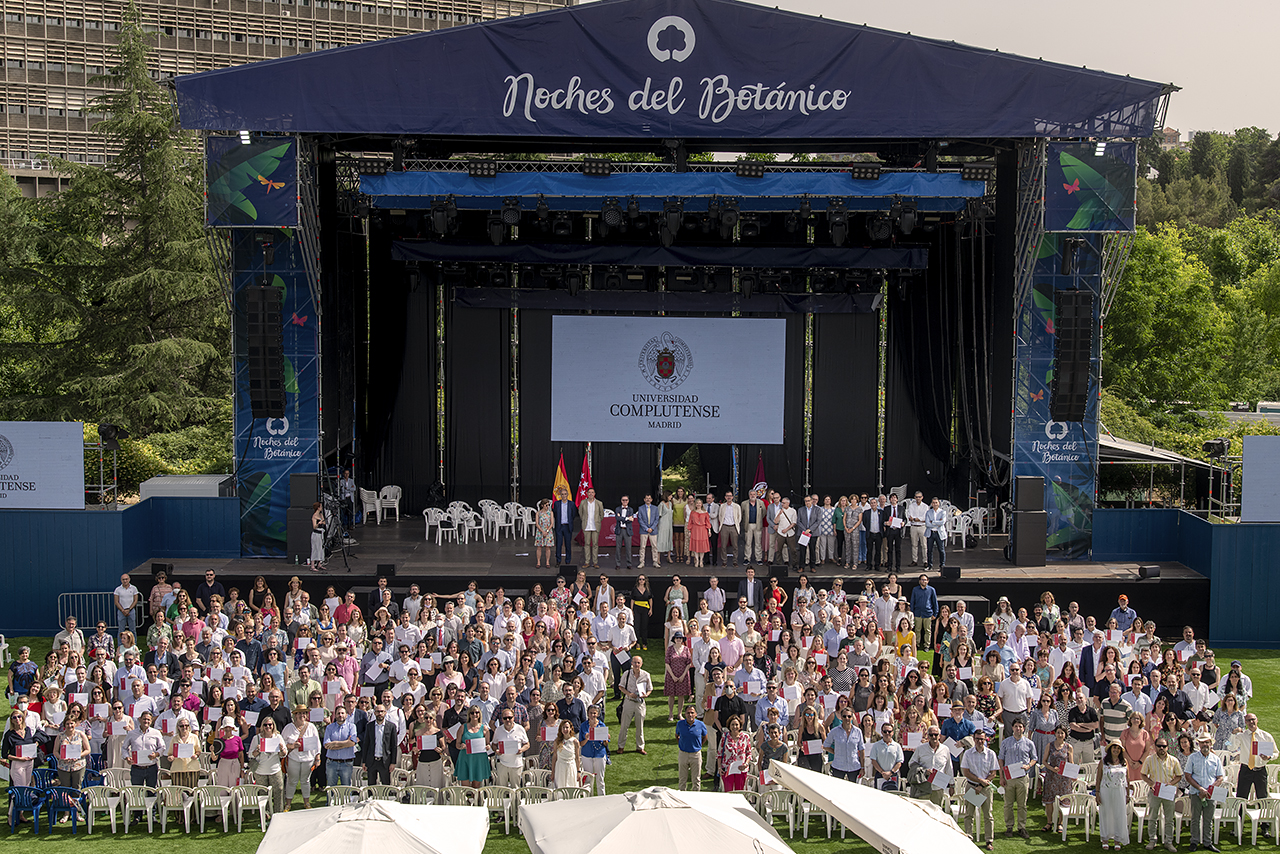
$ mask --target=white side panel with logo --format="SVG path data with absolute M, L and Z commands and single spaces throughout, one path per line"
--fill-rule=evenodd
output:
M 692 442 L 779 444 L 783 443 L 783 406 L 786 376 L 784 319 L 714 319 L 690 318 L 557 316 L 553 318 L 551 439 L 555 441 Z
M 0 422 L 0 509 L 85 509 L 83 427 L 82 422 Z

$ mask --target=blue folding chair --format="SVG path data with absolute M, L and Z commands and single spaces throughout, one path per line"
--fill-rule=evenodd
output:
M 101 786 L 106 785 L 105 774 L 100 770 L 87 769 L 84 774 L 82 784 L 82 788 L 87 788 L 93 786 Z
M 47 762 L 47 767 L 52 770 L 56 772 L 58 768 L 57 759 L 56 754 L 49 754 Z
M 72 820 L 73 836 L 77 833 L 79 817 L 83 814 L 87 815 L 87 796 L 79 789 L 55 786 L 47 794 L 45 799 L 46 813 L 49 827 L 48 831 L 51 835 L 59 815 L 70 815 Z
M 90 754 L 88 761 L 87 769 L 92 771 L 99 772 L 105 770 L 106 764 L 106 759 L 105 754 L 101 753 Z
M 57 771 L 46 768 L 37 768 L 33 770 L 33 787 L 47 791 L 58 785 L 59 781 Z
M 17 787 L 11 786 L 9 790 L 9 820 L 10 832 L 14 833 L 21 812 L 28 811 L 33 814 L 34 831 L 38 836 L 39 830 L 39 816 L 44 804 L 45 792 L 35 787 Z

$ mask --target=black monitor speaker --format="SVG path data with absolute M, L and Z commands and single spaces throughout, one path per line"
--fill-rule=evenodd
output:
M 563 577 L 569 582 L 575 581 L 578 571 L 578 565 L 564 564 L 559 567 L 558 574 Z
M 153 578 L 161 572 L 165 572 L 167 578 L 173 577 L 174 567 L 173 563 L 153 562 L 151 565 L 151 571 Z
M 1013 564 L 1021 566 L 1044 566 L 1046 561 L 1047 541 L 1047 513 L 1043 511 L 1019 511 L 1014 513 L 1011 536 Z
M 291 474 L 289 481 L 290 493 L 289 491 L 290 507 L 305 508 L 310 511 L 318 500 L 318 476 L 314 474 Z
M 1015 480 L 1014 511 L 1040 511 L 1044 509 L 1044 492 L 1045 482 L 1042 476 L 1017 476 Z
M 941 578 L 947 580 L 958 580 L 961 576 L 961 568 L 958 566 L 944 566 L 941 567 Z
M 384 577 L 388 578 L 395 577 L 396 573 L 396 568 L 395 564 L 378 564 L 376 568 L 377 577 Z
M 1159 579 L 1161 571 L 1159 565 L 1143 565 L 1138 567 L 1139 579 Z

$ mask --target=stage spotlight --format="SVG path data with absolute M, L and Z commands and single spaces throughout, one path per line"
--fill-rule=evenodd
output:
M 641 215 L 640 208 L 637 199 L 633 196 L 629 198 L 626 210 L 628 218 L 635 222 Z
M 467 275 L 466 268 L 460 265 L 453 264 L 453 265 L 444 266 L 441 270 L 441 279 L 446 286 L 450 285 L 457 286 L 465 283 Z
M 740 178 L 762 178 L 765 173 L 765 166 L 762 162 L 746 160 L 735 163 L 735 175 Z
M 739 275 L 739 285 L 741 294 L 743 298 L 747 299 L 751 298 L 756 288 L 758 279 L 755 271 L 742 271 Z
M 552 227 L 552 232 L 554 236 L 561 237 L 568 237 L 573 235 L 573 228 L 572 221 L 569 214 L 565 212 L 558 212 L 555 216 Z
M 456 228 L 456 217 L 457 213 L 456 204 L 450 199 L 443 201 L 434 201 L 431 206 L 431 217 L 432 229 L 439 235 L 443 235 L 452 231 Z
M 701 289 L 699 271 L 692 267 L 667 267 L 666 291 L 692 292 Z
M 852 180 L 857 180 L 878 181 L 880 177 L 882 167 L 880 163 L 876 162 L 855 162 L 850 165 L 850 175 Z
M 1067 237 L 1062 240 L 1060 274 L 1066 276 L 1074 274 L 1076 269 L 1076 258 L 1078 250 L 1086 246 L 1086 241 L 1082 238 Z
M 870 276 L 869 288 L 872 292 L 878 294 L 883 292 L 887 283 L 887 277 L 883 271 L 876 271 Z
M 549 220 L 550 216 L 550 210 L 544 198 L 539 197 L 535 210 L 537 218 L 540 222 L 545 222 Z
M 761 231 L 761 221 L 756 215 L 747 215 L 742 218 L 740 233 L 743 238 L 748 239 L 759 238 Z
M 1107 144 L 1106 140 L 1100 140 L 1096 143 L 1094 155 L 1097 157 L 1105 156 L 1106 152 Z
M 509 275 L 505 268 L 491 268 L 488 273 L 488 282 L 490 287 L 508 287 Z
M 602 223 L 611 228 L 617 228 L 622 226 L 624 222 L 624 214 L 617 198 L 609 199 L 604 203 L 601 214 Z
M 737 201 L 726 201 L 720 210 L 719 218 L 720 232 L 722 238 L 727 239 L 731 237 L 741 218 Z
M 131 436 L 125 429 L 109 423 L 102 423 L 98 425 L 98 431 L 100 442 L 105 450 L 116 451 L 120 450 L 119 440 L 127 439 Z
M 670 246 L 674 242 L 675 236 L 683 223 L 683 204 L 678 201 L 664 203 L 663 211 L 663 220 L 659 230 L 659 238 L 663 246 Z
M 519 198 L 514 197 L 504 198 L 503 207 L 500 214 L 502 224 L 506 226 L 515 226 L 519 225 L 521 217 L 521 211 Z
M 785 215 L 784 222 L 784 227 L 788 233 L 793 233 L 797 232 L 800 226 L 800 218 L 798 214 L 794 212 L 789 212 Z
M 604 277 L 604 288 L 612 290 L 617 290 L 621 288 L 622 282 L 622 277 L 617 267 L 609 267 Z
M 498 172 L 498 165 L 496 161 L 488 160 L 472 160 L 467 162 L 467 169 L 468 175 L 472 178 L 495 178 Z
M 828 221 L 833 244 L 838 247 L 843 246 L 848 236 L 848 212 L 842 201 L 830 200 L 828 206 Z
M 566 289 L 571 297 L 576 297 L 583 282 L 583 277 L 581 271 L 576 269 L 572 269 L 565 272 L 564 279 L 564 284 Z
M 961 176 L 962 180 L 986 182 L 992 180 L 995 174 L 996 168 L 994 164 L 978 162 L 964 163 L 961 168 Z
M 495 245 L 501 245 L 505 236 L 506 228 L 501 217 L 496 215 L 490 215 L 487 219 L 487 228 L 490 240 Z
M 251 142 L 251 138 L 249 130 L 240 130 L 239 133 L 239 138 L 242 145 L 249 145 Z
M 812 213 L 811 201 L 807 198 L 803 198 L 799 207 L 799 216 L 802 220 L 806 220 L 810 218 Z
M 892 221 L 888 217 L 881 215 L 874 215 L 868 217 L 866 226 L 868 235 L 873 241 L 881 241 L 889 239 L 892 235 L 893 227 Z
M 910 235 L 915 229 L 918 219 L 916 200 L 903 200 L 896 197 L 890 209 L 890 218 L 896 222 L 899 230 L 903 235 Z
M 585 158 L 582 163 L 581 168 L 582 175 L 596 177 L 609 177 L 613 171 L 611 161 L 594 158 Z
M 1209 459 L 1220 459 L 1228 455 L 1230 443 L 1228 438 L 1219 438 L 1204 442 L 1202 446 L 1203 451 Z

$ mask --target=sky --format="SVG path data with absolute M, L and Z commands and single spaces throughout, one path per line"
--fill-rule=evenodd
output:
M 765 5 L 939 39 L 1174 84 L 1183 88 L 1172 96 L 1166 126 L 1179 129 L 1184 137 L 1190 130 L 1231 130 L 1248 126 L 1266 127 L 1273 135 L 1280 131 L 1280 100 L 1274 88 L 1280 73 L 1275 64 L 1274 37 L 1280 29 L 1280 0 L 1219 0 L 1215 3 L 1186 0 L 1075 0 L 1064 4 L 1033 0 L 913 0 L 909 3 L 844 0 L 776 0 Z

